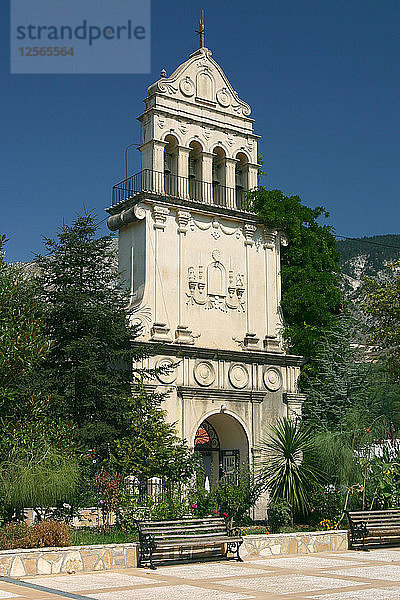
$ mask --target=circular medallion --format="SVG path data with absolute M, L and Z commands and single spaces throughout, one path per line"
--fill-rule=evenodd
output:
M 161 357 L 156 363 L 156 368 L 164 368 L 169 369 L 163 372 L 157 373 L 157 378 L 161 383 L 166 384 L 172 384 L 177 378 L 176 369 L 172 367 L 175 363 L 173 359 L 166 357 Z
M 231 102 L 231 98 L 229 93 L 227 89 L 223 88 L 218 91 L 216 95 L 218 103 L 222 106 L 224 107 L 228 107 L 229 106 Z
M 279 370 L 274 367 L 270 367 L 265 370 L 263 376 L 264 384 L 267 389 L 271 391 L 275 391 L 279 390 L 282 384 L 282 376 Z
M 194 377 L 197 383 L 202 386 L 208 386 L 212 384 L 215 380 L 215 370 L 213 366 L 210 362 L 204 361 L 200 361 L 194 368 Z
M 183 79 L 180 82 L 179 86 L 182 93 L 183 94 L 188 97 L 193 96 L 195 89 L 194 83 L 191 79 L 191 78 L 187 76 Z
M 213 260 L 218 262 L 220 260 L 221 256 L 220 250 L 216 249 L 212 251 L 212 256 Z
M 230 382 L 232 386 L 238 389 L 244 388 L 248 386 L 249 380 L 249 376 L 247 368 L 241 364 L 232 364 L 229 369 L 228 376 Z

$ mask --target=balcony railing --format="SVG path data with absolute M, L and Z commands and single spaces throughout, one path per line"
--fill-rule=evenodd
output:
M 166 173 L 145 169 L 113 186 L 112 205 L 115 206 L 144 192 L 177 199 L 189 203 L 222 207 L 233 210 L 253 213 L 251 199 L 249 198 L 248 191 L 241 188 L 230 188 L 215 182 L 211 183 Z

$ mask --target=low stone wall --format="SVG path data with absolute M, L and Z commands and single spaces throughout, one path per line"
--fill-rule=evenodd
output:
M 137 543 L 121 544 L 93 545 L 61 548 L 21 549 L 0 551 L 0 576 L 18 577 L 49 574 L 86 572 L 108 570 L 114 568 L 128 568 L 137 566 Z M 281 534 L 264 534 L 244 536 L 244 541 L 240 551 L 242 558 L 259 556 L 261 557 L 291 554 L 306 554 L 327 551 L 340 551 L 348 549 L 348 538 L 346 530 L 308 532 Z
M 114 568 L 137 567 L 137 543 L 128 543 L 126 544 L 94 545 L 59 548 L 21 549 L 0 551 L 0 576 L 22 577 L 28 575 L 39 575 L 63 573 L 71 573 L 108 570 Z
M 298 554 L 305 554 L 328 551 L 339 551 L 348 549 L 348 535 L 346 530 L 334 530 L 330 531 L 304 532 L 281 534 L 268 534 L 248 535 L 244 536 L 244 541 L 241 547 L 241 555 L 244 559 L 247 556 L 251 557 L 258 556 L 262 557 L 275 555 Z

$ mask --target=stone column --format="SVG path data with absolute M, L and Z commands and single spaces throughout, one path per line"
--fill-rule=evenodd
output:
M 139 147 L 141 154 L 142 186 L 142 190 L 149 191 L 160 194 L 164 194 L 164 149 L 167 143 L 159 140 L 152 140 Z
M 201 164 L 202 170 L 201 178 L 202 182 L 202 201 L 207 204 L 212 204 L 212 175 L 213 155 L 212 153 L 204 152 L 203 151 Z
M 277 334 L 277 319 L 278 303 L 276 279 L 277 275 L 276 270 L 278 267 L 276 259 L 276 232 L 271 230 L 264 229 L 265 274 L 265 280 L 266 284 L 265 295 L 266 300 L 265 317 L 265 328 L 264 349 L 270 352 L 282 352 Z
M 256 163 L 249 163 L 248 166 L 248 190 L 252 190 L 256 188 L 258 184 L 258 171 L 260 166 Z
M 250 301 L 252 286 L 252 277 L 256 276 L 252 271 L 250 263 L 250 250 L 254 245 L 254 235 L 257 229 L 257 226 L 251 223 L 245 223 L 243 227 L 245 251 L 246 269 L 246 334 L 244 340 L 245 348 L 257 350 L 259 340 L 253 330 L 255 323 L 254 324 L 255 315 L 253 315 L 253 307 Z
M 180 198 L 187 199 L 189 198 L 189 185 L 188 171 L 189 155 L 191 148 L 183 146 L 178 146 L 178 157 L 177 155 L 178 167 L 177 171 L 178 177 L 178 194 Z
M 191 330 L 189 330 L 187 326 L 183 325 L 182 313 L 183 303 L 184 302 L 183 293 L 185 282 L 185 276 L 183 264 L 184 248 L 184 241 L 188 231 L 188 227 L 191 217 L 190 212 L 183 210 L 178 210 L 176 216 L 178 240 L 178 262 L 177 285 L 178 320 L 177 328 L 175 332 L 175 342 L 177 343 L 193 345 L 194 341 Z
M 159 271 L 158 258 L 160 253 L 159 244 L 159 234 L 165 231 L 167 218 L 170 212 L 169 208 L 163 205 L 153 205 L 153 229 L 154 233 L 153 240 L 153 274 L 154 284 L 153 295 L 154 321 L 150 331 L 152 341 L 167 342 L 171 341 L 169 333 L 170 329 L 167 325 L 166 320 L 165 308 L 159 300 L 162 296 L 162 287 L 161 275 Z
M 236 197 L 236 190 L 235 171 L 236 163 L 239 161 L 235 159 L 226 157 L 225 162 L 225 174 L 226 196 L 226 205 L 230 208 L 234 209 L 237 208 Z

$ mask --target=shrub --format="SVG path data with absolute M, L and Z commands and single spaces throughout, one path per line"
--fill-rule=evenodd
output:
M 24 523 L 11 522 L 4 526 L 0 530 L 0 550 L 5 550 L 19 548 L 24 547 L 24 541 L 28 535 L 29 529 L 28 525 Z
M 56 449 L 44 446 L 39 449 L 31 452 L 22 447 L 15 447 L 12 453 L 1 463 L 0 472 L 0 495 L 5 506 L 11 514 L 29 507 L 53 507 L 61 503 L 74 501 L 80 478 L 80 470 L 76 459 Z
M 332 485 L 326 486 L 315 486 L 310 496 L 310 513 L 308 519 L 310 523 L 317 525 L 323 520 L 327 520 L 338 523 L 340 520 L 343 513 L 343 508 L 345 497 L 344 491 Z
M 227 475 L 222 476 L 209 493 L 200 485 L 192 492 L 191 511 L 194 516 L 216 516 L 216 514 L 224 516 L 229 526 L 234 523 L 238 524 L 249 521 L 248 516 L 249 509 L 254 506 L 261 492 L 261 486 L 259 482 L 255 482 L 248 466 L 244 463 L 237 467 L 234 472 Z
M 0 530 L 0 549 L 3 550 L 19 548 L 36 548 L 45 547 L 66 546 L 71 545 L 72 531 L 71 527 L 64 523 L 49 520 L 45 520 L 36 524 L 31 527 L 24 523 L 10 523 Z
M 277 499 L 271 501 L 268 506 L 268 510 L 267 514 L 268 518 L 268 526 L 272 533 L 278 532 L 283 526 L 291 524 L 292 516 L 291 505 L 286 500 L 277 498 Z
M 25 539 L 26 547 L 31 548 L 66 546 L 72 545 L 72 530 L 70 526 L 65 523 L 51 520 L 46 520 L 36 524 L 30 528 L 28 535 Z

